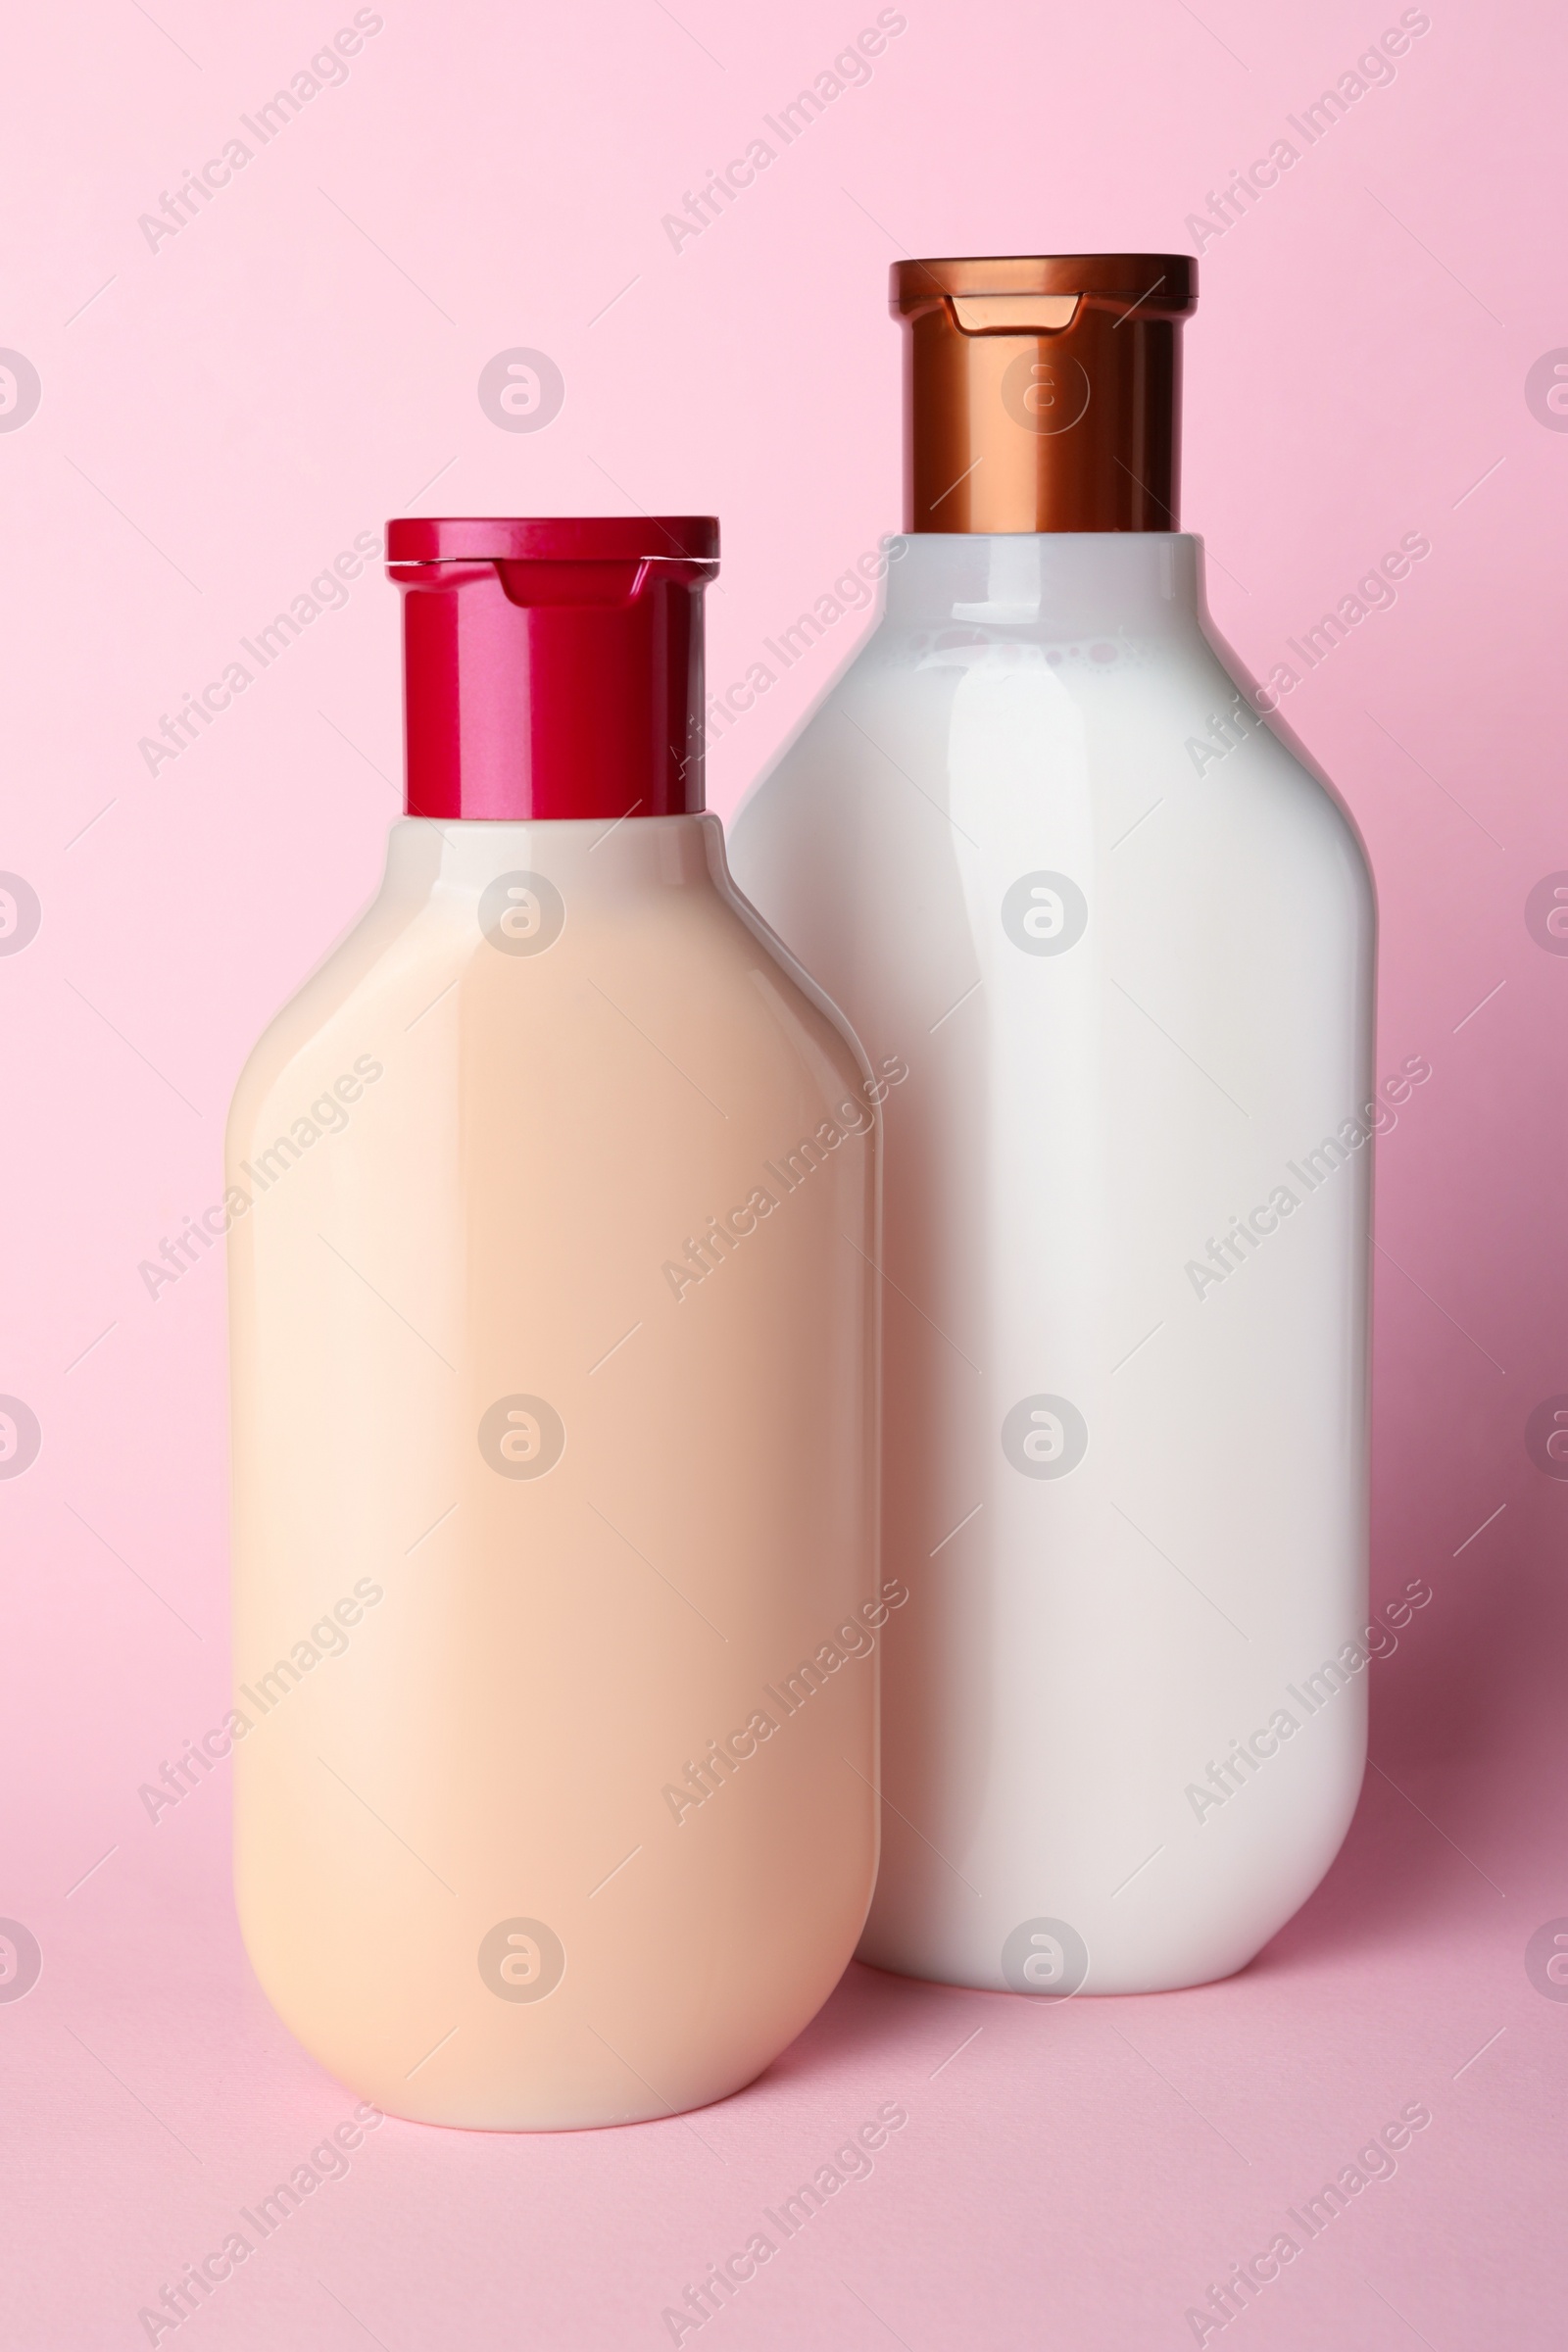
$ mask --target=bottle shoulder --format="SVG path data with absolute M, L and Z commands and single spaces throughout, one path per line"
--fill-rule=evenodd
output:
M 458 1054 L 480 1034 L 505 1059 L 497 1082 L 521 1085 L 574 1035 L 591 1040 L 594 1022 L 609 1017 L 648 1029 L 655 1050 L 681 1058 L 680 1035 L 702 1036 L 704 1049 L 738 1066 L 754 1055 L 819 1078 L 825 1090 L 859 1083 L 869 1069 L 848 1024 L 747 900 L 730 874 L 717 818 L 682 819 L 692 838 L 664 842 L 656 858 L 591 864 L 591 844 L 535 839 L 507 851 L 528 864 L 489 861 L 457 873 L 391 858 L 378 896 L 269 1023 L 241 1070 L 230 1115 L 230 1136 L 241 1137 L 362 1054 L 404 1062 L 407 1047 L 443 1034 Z
M 1143 783 L 1172 800 L 1172 813 L 1201 826 L 1217 802 L 1241 799 L 1243 814 L 1310 840 L 1371 881 L 1363 843 L 1342 796 L 1273 710 L 1263 710 L 1241 663 L 1198 624 L 1156 639 L 1055 641 L 1018 629 L 919 630 L 885 618 L 743 800 L 732 830 L 736 868 L 743 887 L 758 889 L 758 872 L 793 833 L 817 825 L 836 841 L 864 836 L 872 804 L 881 822 L 918 816 L 917 794 L 980 837 L 1030 826 L 1044 799 L 1111 812 L 1117 826 L 1126 793 Z

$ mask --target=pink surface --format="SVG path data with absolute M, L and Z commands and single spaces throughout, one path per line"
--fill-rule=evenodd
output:
M 137 2316 L 353 2112 L 354 2098 L 296 2050 L 251 1982 L 228 1906 L 223 1771 L 150 1821 L 137 1791 L 225 1708 L 223 1300 L 212 1256 L 150 1298 L 137 1266 L 220 1193 L 220 1136 L 230 1083 L 255 1035 L 372 890 L 399 769 L 396 597 L 372 564 L 264 668 L 239 649 L 392 512 L 717 511 L 727 557 L 710 605 L 711 684 L 725 689 L 897 519 L 898 335 L 884 314 L 886 264 L 902 253 L 1201 246 L 1201 304 L 1189 333 L 1185 520 L 1208 536 L 1218 623 L 1260 678 L 1410 530 L 1433 551 L 1287 698 L 1285 715 L 1341 785 L 1369 841 L 1384 908 L 1380 1069 L 1421 1053 L 1435 1069 L 1380 1151 L 1374 1565 L 1379 1598 L 1421 1575 L 1435 1594 L 1374 1673 L 1373 1770 L 1347 1850 L 1315 1901 L 1240 1979 L 1188 1994 L 1045 2008 L 852 1972 L 812 2030 L 748 2093 L 687 2121 L 551 2140 L 480 2138 L 384 2123 L 177 2332 L 221 2347 L 635 2346 L 671 2340 L 662 2315 L 889 2101 L 908 2120 L 693 2340 L 745 2347 L 1178 2346 L 1209 2285 L 1289 2230 L 1303 2251 L 1209 2341 L 1395 2352 L 1560 2343 L 1567 2004 L 1526 1946 L 1568 1909 L 1562 1685 L 1565 1484 L 1526 1424 L 1568 1386 L 1563 1187 L 1568 959 L 1544 918 L 1568 856 L 1560 747 L 1565 416 L 1547 400 L 1568 348 L 1560 134 L 1564 26 L 1545 7 L 1448 8 L 1311 143 L 1292 123 L 1400 21 L 1399 8 L 1119 1 L 1097 11 L 911 0 L 871 70 L 787 144 L 764 127 L 878 13 L 820 0 L 785 12 L 639 0 L 609 10 L 401 5 L 266 144 L 242 127 L 355 11 L 101 4 L 14 23 L 4 173 L 12 224 L 0 340 L 37 370 L 37 414 L 1 437 L 6 868 L 37 894 L 38 935 L 0 961 L 0 1097 L 9 1111 L 0 1385 L 38 1416 L 39 1458 L 0 1487 L 5 1610 L 3 1913 L 37 1936 L 43 1976 L 1 2013 L 9 2346 L 65 2352 L 148 2341 Z M 823 639 L 724 730 L 711 797 L 726 811 L 866 625 L 850 586 Z M 1418 2102 L 1432 2121 L 1316 2237 L 1285 2218 Z M 710 225 L 673 243 L 662 218 L 760 136 L 777 155 Z M 253 154 L 178 232 L 150 241 L 137 220 L 237 134 Z M 253 679 L 176 758 L 148 760 L 138 743 L 237 659 Z M 1207 196 L 1283 138 L 1298 159 L 1221 230 Z

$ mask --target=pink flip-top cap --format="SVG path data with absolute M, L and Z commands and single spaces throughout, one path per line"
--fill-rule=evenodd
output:
M 704 807 L 702 590 L 717 570 L 718 523 L 709 516 L 605 517 L 402 517 L 387 525 L 388 570 L 404 594 L 408 813 L 442 819 L 604 818 L 696 812 Z

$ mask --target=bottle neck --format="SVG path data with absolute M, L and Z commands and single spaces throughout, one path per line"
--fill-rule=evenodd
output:
M 604 819 L 692 814 L 704 808 L 702 591 L 716 565 L 693 559 L 627 556 L 605 560 L 468 558 L 394 562 L 389 567 L 404 596 L 407 813 L 423 818 L 497 820 Z
M 1040 532 L 911 534 L 890 548 L 885 622 L 900 629 L 976 630 L 1018 628 L 1033 642 L 1084 645 L 1092 659 L 1094 638 L 1186 636 L 1201 625 L 1203 608 L 1198 537 L 1181 533 Z
M 408 904 L 436 899 L 460 922 L 466 919 L 466 904 L 477 895 L 486 898 L 480 925 L 509 952 L 537 953 L 552 944 L 573 907 L 628 902 L 653 892 L 709 887 L 726 881 L 722 827 L 716 815 L 706 812 L 621 823 L 569 819 L 437 821 L 406 817 L 390 827 L 384 879 L 391 896 Z M 517 909 L 498 883 L 518 884 Z

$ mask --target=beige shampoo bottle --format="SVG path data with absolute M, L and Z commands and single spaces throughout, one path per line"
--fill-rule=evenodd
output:
M 716 526 L 678 516 L 644 520 L 403 520 L 390 526 L 391 572 L 405 593 L 409 816 L 394 826 L 381 895 L 263 1037 L 239 1082 L 227 1142 L 233 1399 L 236 1891 L 249 1955 L 278 2014 L 326 2068 L 391 2114 L 455 2126 L 554 2130 L 655 2118 L 719 2098 L 751 2081 L 809 2021 L 854 1952 L 874 1884 L 880 1632 L 906 1593 L 878 1580 L 876 1533 L 878 1103 L 904 1073 L 896 1055 L 876 1070 L 737 893 L 701 789 L 701 591 L 715 568 Z

